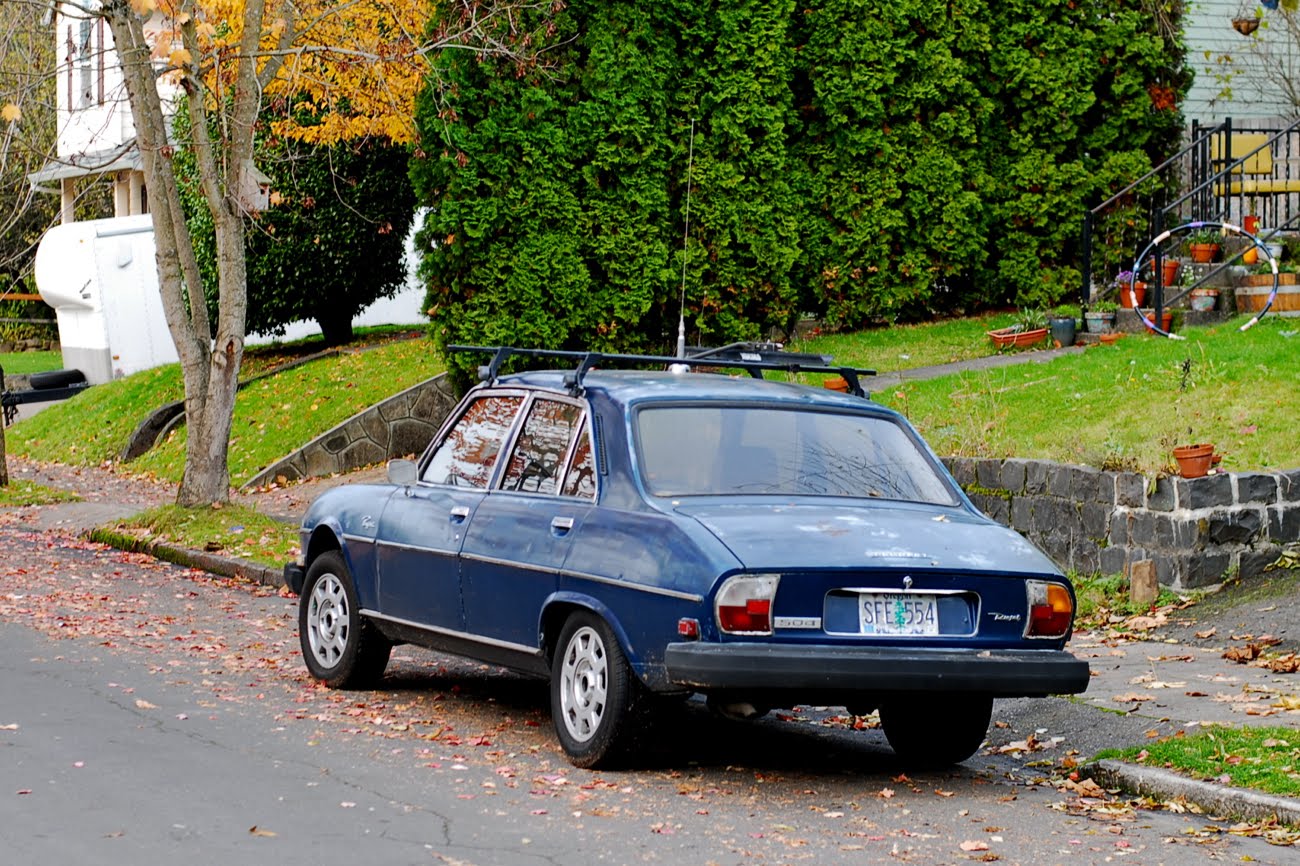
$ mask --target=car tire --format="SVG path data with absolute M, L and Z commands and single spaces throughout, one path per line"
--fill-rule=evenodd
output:
M 551 700 L 552 716 L 559 741 L 571 763 L 582 768 L 609 768 L 626 756 L 637 734 L 634 707 L 642 687 L 628 665 L 624 654 L 608 623 L 590 611 L 577 611 L 569 617 L 560 633 L 551 667 Z
M 393 645 L 381 634 L 373 623 L 361 615 L 354 583 L 346 564 L 338 551 L 328 551 L 314 559 L 306 574 L 299 605 L 299 633 L 304 662 L 312 676 L 333 688 L 356 689 L 374 686 L 381 679 Z
M 940 768 L 966 760 L 978 750 L 986 736 L 991 717 L 992 696 L 983 694 L 935 694 L 917 693 L 883 702 L 879 709 L 881 721 L 886 737 L 897 756 L 907 765 L 924 768 Z

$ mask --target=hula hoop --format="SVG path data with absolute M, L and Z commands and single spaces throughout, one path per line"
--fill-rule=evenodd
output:
M 1256 324 L 1271 308 L 1279 289 L 1279 271 L 1277 261 L 1256 235 L 1232 223 L 1209 221 L 1194 221 L 1163 232 L 1151 240 L 1138 256 L 1132 268 L 1133 279 L 1127 285 L 1131 306 L 1148 330 L 1170 339 L 1186 339 L 1162 329 L 1138 307 L 1134 285 L 1141 264 L 1155 248 L 1176 233 L 1189 232 L 1205 228 L 1218 229 L 1222 232 L 1230 232 L 1251 241 L 1254 249 L 1263 254 L 1271 267 L 1273 279 L 1272 289 L 1263 308 L 1237 330 L 1244 332 Z

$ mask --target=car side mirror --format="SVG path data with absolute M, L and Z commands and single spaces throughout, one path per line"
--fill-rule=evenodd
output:
M 414 461 L 403 459 L 393 459 L 387 463 L 387 476 L 390 483 L 397 485 L 410 485 L 416 483 L 418 476 L 417 466 Z

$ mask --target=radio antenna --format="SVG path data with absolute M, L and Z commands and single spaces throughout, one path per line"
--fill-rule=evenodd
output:
M 676 348 L 676 358 L 686 358 L 684 314 L 686 282 L 686 274 L 690 217 L 690 206 L 693 160 L 693 146 L 695 121 L 692 117 L 689 142 L 685 214 L 685 221 L 683 245 L 682 272 L 679 305 L 679 324 Z

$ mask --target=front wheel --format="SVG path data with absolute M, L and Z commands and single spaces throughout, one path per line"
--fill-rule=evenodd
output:
M 882 703 L 880 710 L 881 723 L 891 747 L 903 762 L 918 767 L 939 768 L 966 760 L 976 752 L 986 736 L 991 717 L 992 697 L 984 694 L 940 693 L 918 693 L 898 696 Z
M 299 628 L 301 648 L 306 666 L 313 677 L 334 688 L 363 688 L 375 685 L 381 679 L 393 645 L 376 629 L 373 623 L 361 616 L 353 580 L 341 555 L 336 550 L 321 554 L 314 560 L 305 577 L 299 608 Z
M 588 611 L 580 611 L 571 615 L 561 631 L 551 671 L 551 709 L 556 732 L 562 747 L 573 764 L 583 768 L 609 767 L 625 754 L 634 736 L 632 707 L 640 685 L 630 668 L 613 632 L 604 620 Z

